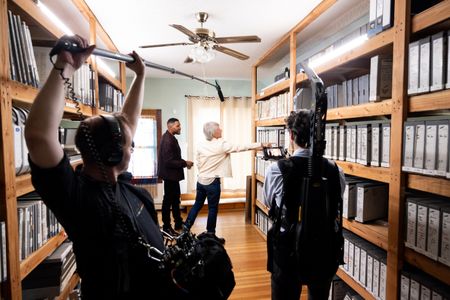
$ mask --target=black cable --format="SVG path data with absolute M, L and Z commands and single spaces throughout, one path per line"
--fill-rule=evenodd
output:
M 76 94 L 75 93 L 74 88 L 69 78 L 65 77 L 63 73 L 65 69 L 57 67 L 54 61 L 53 60 L 53 56 L 50 56 L 50 61 L 52 64 L 54 69 L 59 71 L 60 76 L 63 80 L 65 85 L 68 90 L 69 94 L 69 99 L 73 100 L 75 103 L 76 113 L 78 114 L 80 121 L 84 120 L 85 117 L 81 110 L 80 103 L 76 98 Z

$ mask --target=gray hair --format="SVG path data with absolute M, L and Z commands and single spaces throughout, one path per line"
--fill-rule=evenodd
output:
M 207 140 L 210 141 L 213 139 L 213 135 L 217 128 L 219 128 L 219 124 L 215 122 L 212 121 L 210 122 L 205 123 L 203 127 L 203 131 Z

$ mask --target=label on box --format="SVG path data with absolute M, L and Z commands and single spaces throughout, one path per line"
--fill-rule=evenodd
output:
M 441 216 L 442 216 L 441 241 L 441 249 L 440 254 L 438 260 L 448 266 L 450 266 L 450 213 L 446 212 L 443 212 Z
M 416 244 L 417 224 L 417 204 L 413 202 L 407 202 L 407 226 L 406 243 L 405 243 L 407 247 L 412 248 L 414 249 Z
M 367 277 L 366 288 L 369 292 L 373 292 L 373 258 L 369 253 L 367 256 Z
M 426 206 L 418 204 L 417 225 L 417 234 L 416 247 L 416 251 L 421 252 L 419 253 L 425 254 L 426 250 L 427 225 L 428 221 L 428 209 Z
M 401 291 L 400 300 L 408 300 L 409 298 L 410 283 L 410 279 L 407 277 L 403 275 L 401 275 Z
M 420 300 L 420 283 L 413 279 L 411 279 L 410 282 L 410 300 Z
M 405 130 L 404 155 L 403 170 L 406 171 L 411 171 L 413 166 L 414 152 L 413 153 L 414 145 L 415 128 L 414 124 L 410 124 L 405 126 Z
M 414 161 L 413 168 L 414 166 L 414 171 L 418 172 L 422 172 L 422 171 L 424 167 L 424 160 L 425 138 L 425 125 L 423 124 L 417 124 L 416 127 L 415 141 L 414 148 Z
M 389 167 L 390 163 L 390 125 L 383 125 L 382 128 L 383 133 L 382 138 L 382 151 L 381 155 L 382 159 L 381 166 L 384 167 Z
M 448 161 L 449 158 L 448 153 L 450 151 L 449 146 L 448 133 L 449 135 L 449 125 L 447 124 L 440 124 L 438 127 L 438 146 L 437 150 L 438 154 L 437 165 L 437 175 L 444 176 L 445 176 L 449 162 Z
M 430 206 L 428 213 L 428 225 L 427 246 L 427 250 L 428 256 L 436 260 L 437 260 L 439 245 L 439 238 L 440 216 L 440 211 L 439 209 L 431 208 Z

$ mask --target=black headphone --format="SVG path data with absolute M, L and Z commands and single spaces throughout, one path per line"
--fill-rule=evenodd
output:
M 118 164 L 122 161 L 123 156 L 122 139 L 122 134 L 119 122 L 115 116 L 109 115 L 101 115 L 100 117 L 104 120 L 107 125 L 111 137 L 106 144 L 100 148 L 100 155 L 102 160 L 105 165 L 110 166 L 114 166 Z

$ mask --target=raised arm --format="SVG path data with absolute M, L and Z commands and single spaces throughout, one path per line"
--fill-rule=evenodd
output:
M 142 107 L 144 94 L 145 72 L 145 66 L 142 60 L 134 50 L 130 55 L 134 57 L 135 61 L 132 63 L 127 63 L 127 67 L 134 71 L 136 75 L 132 83 L 129 91 L 127 95 L 126 100 L 122 109 L 122 113 L 127 117 L 130 122 L 130 128 L 132 132 L 132 136 L 134 136 L 136 130 L 139 117 L 140 116 Z
M 46 82 L 34 101 L 27 119 L 25 129 L 25 136 L 31 160 L 40 167 L 49 168 L 57 165 L 61 160 L 63 156 L 63 151 L 58 139 L 58 128 L 62 118 L 65 104 L 64 85 L 64 81 L 61 76 L 61 71 L 64 78 L 70 78 L 73 74 L 86 60 L 92 52 L 95 46 L 88 46 L 87 41 L 79 36 L 64 36 L 63 39 L 71 41 L 78 44 L 82 48 L 86 48 L 85 52 L 73 53 L 65 51 L 61 51 L 58 56 L 55 65 L 50 74 Z
M 258 150 L 262 148 L 264 144 L 260 143 L 238 144 L 233 144 L 226 141 L 222 141 L 222 150 L 227 153 L 240 152 L 250 150 Z

